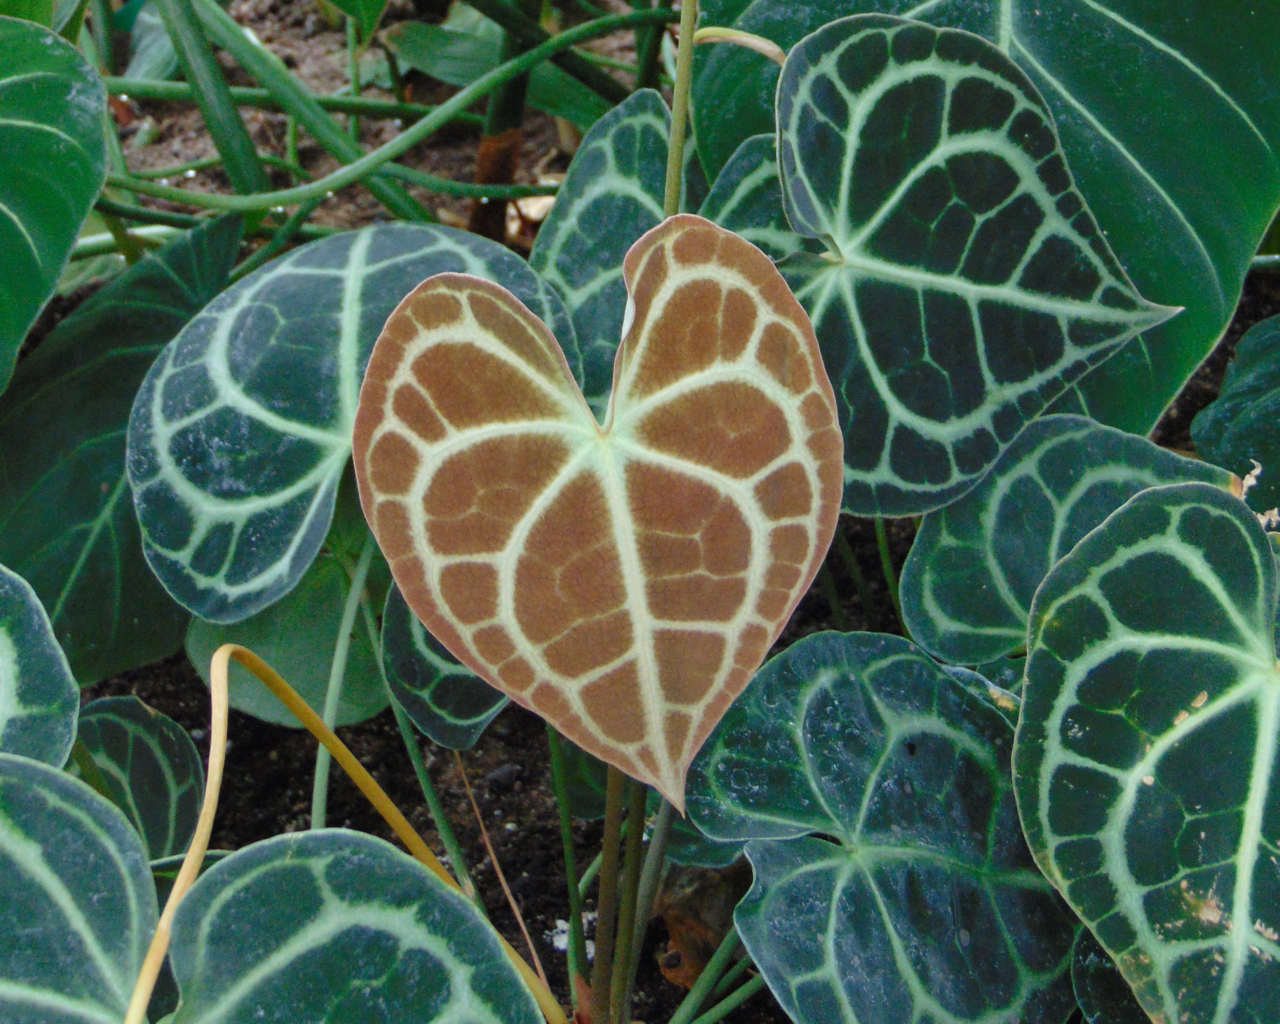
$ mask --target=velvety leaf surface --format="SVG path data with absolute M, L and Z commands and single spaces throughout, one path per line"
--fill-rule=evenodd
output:
M 1274 641 L 1278 574 L 1268 538 L 1244 503 L 1207 484 L 1189 483 L 1150 489 L 1134 497 L 1077 545 L 1045 578 L 1032 606 L 1028 665 L 1014 762 L 1017 797 L 1028 842 L 1038 862 L 1101 942 L 1152 1018 L 1196 1024 L 1270 1021 L 1280 1000 L 1280 758 L 1280 684 Z
M 1146 433 L 1223 332 L 1240 296 L 1244 272 L 1280 201 L 1280 85 L 1272 71 L 1273 41 L 1280 33 L 1280 7 L 1248 1 L 1155 3 L 1145 0 L 1086 0 L 1052 4 L 1029 0 L 755 0 L 736 25 L 789 46 L 827 21 L 850 14 L 892 14 L 977 33 L 996 45 L 1033 80 L 1052 113 L 1074 176 L 1122 264 L 1143 295 L 1157 302 L 1186 307 L 1185 313 L 1145 334 L 1088 377 L 1057 411 L 1081 412 L 1132 432 Z M 701 153 L 711 174 L 747 136 L 772 129 L 776 64 L 739 48 L 719 45 L 700 70 L 695 95 Z
M 101 80 L 75 48 L 46 28 L 27 21 L 0 16 L 0 50 L 5 56 L 0 72 L 0 268 L 0 392 L 8 384 L 20 346 L 28 330 L 55 287 L 83 221 L 101 187 L 105 174 L 105 139 L 102 127 L 107 98 Z
M 19 366 L 8 392 L 0 400 L 0 557 L 29 580 L 50 613 L 54 628 L 81 686 L 169 655 L 180 647 L 189 615 L 167 595 L 146 563 L 125 473 L 126 428 L 135 396 L 156 355 L 198 311 L 224 288 L 241 242 L 241 218 L 228 216 L 190 231 L 148 255 L 83 303 Z
M 1197 451 L 1207 459 L 1226 467 L 1243 477 L 1251 473 L 1255 460 L 1263 469 L 1246 498 L 1254 509 L 1267 510 L 1280 506 L 1280 383 L 1280 315 L 1255 324 L 1238 343 L 1233 361 L 1229 363 L 1218 398 L 1196 416 L 1191 428 Z
M 465 86 L 498 67 L 502 61 L 503 30 L 494 22 L 463 3 L 452 4 L 445 22 L 438 25 L 404 20 L 388 28 L 381 37 L 403 65 L 450 85 Z M 542 63 L 530 73 L 526 95 L 526 105 L 568 120 L 585 132 L 610 110 L 609 103 L 588 87 L 554 64 Z M 352 4 L 369 3 L 385 5 L 386 0 L 343 0 Z
M 151 861 L 184 853 L 194 832 L 203 796 L 204 776 L 201 758 L 190 736 L 178 723 L 132 696 L 101 698 L 85 706 L 80 713 L 77 739 L 84 743 L 107 786 L 109 798 L 120 807 L 144 841 Z
M 641 89 L 601 118 L 583 138 L 549 214 L 539 229 L 529 264 L 560 292 L 573 319 L 584 368 L 583 388 L 589 404 L 601 414 L 606 404 L 627 301 L 622 268 L 626 252 L 646 232 L 662 221 L 670 113 L 659 92 Z
M 198 880 L 178 908 L 170 957 L 183 997 L 174 1024 L 247 1024 L 258 1021 L 421 1021 L 436 1024 L 537 1024 L 542 1018 L 532 997 L 502 951 L 494 929 L 462 895 L 448 889 L 423 866 L 381 840 L 355 832 L 331 829 L 277 837 L 256 843 L 219 862 Z
M 1086 1024 L 1149 1024 L 1150 1019 L 1140 1006 L 1113 961 L 1087 928 L 1081 928 L 1078 933 L 1073 953 L 1071 971 L 1073 988 Z
M 905 623 L 914 640 L 937 657 L 959 664 L 987 663 L 1025 646 L 1028 616 L 1034 592 L 1047 572 L 1091 530 L 1140 490 L 1166 484 L 1201 480 L 1225 490 L 1238 489 L 1241 481 L 1215 466 L 1174 455 L 1137 436 L 1106 428 L 1081 417 L 1049 416 L 1033 421 L 1004 453 L 980 484 L 958 501 L 925 516 L 902 572 L 900 592 Z
M 438 226 L 386 224 L 337 235 L 302 246 L 250 274 L 209 304 L 160 355 L 138 394 L 129 425 L 127 465 L 148 563 L 175 599 L 206 620 L 234 623 L 268 607 L 296 586 L 318 551 L 330 525 L 337 487 L 348 462 L 358 389 L 371 348 L 388 315 L 414 286 L 435 272 L 466 272 L 501 282 L 541 315 L 565 345 L 572 366 L 578 365 L 572 327 L 557 296 L 512 252 L 486 239 Z
M 959 684 L 907 640 L 883 635 L 821 633 L 801 640 L 768 663 L 726 715 L 689 772 L 689 809 L 696 823 L 711 837 L 744 839 L 756 880 L 734 915 L 744 943 L 782 1006 L 798 1024 L 879 1021 L 1064 1021 L 1074 1008 L 1067 971 L 1075 926 L 1050 885 L 1034 868 L 1020 831 L 1008 770 L 1014 730 L 1000 712 Z
M 387 597 L 383 617 L 381 656 L 393 697 L 401 705 L 417 727 L 433 741 L 449 749 L 464 750 L 473 746 L 490 722 L 508 703 L 507 698 L 458 661 L 426 629 L 411 611 L 397 588 L 393 586 Z
M 792 48 L 778 90 L 779 152 L 787 217 L 801 235 L 825 240 L 831 256 L 792 256 L 784 272 L 813 321 L 837 393 L 846 444 L 846 510 L 862 515 L 905 515 L 940 508 L 972 487 L 1029 420 L 1087 371 L 1135 335 L 1176 312 L 1149 304 L 1134 291 L 1074 187 L 1044 102 L 1020 70 L 993 47 L 972 35 L 879 16 L 864 16 L 831 24 Z
M 699 212 L 703 216 L 747 239 L 776 261 L 803 250 L 819 252 L 824 248 L 819 242 L 801 237 L 791 227 L 783 208 L 781 184 L 778 173 L 776 136 L 771 133 L 748 138 L 735 152 L 716 179 Z
M 54 636 L 50 621 L 29 583 L 0 564 L 0 752 L 24 756 L 60 768 L 65 763 L 75 739 L 75 722 L 80 696 L 65 657 Z
M 8 1024 L 113 1024 L 122 1020 L 158 917 L 155 890 L 140 839 L 119 810 L 82 783 L 59 770 L 20 756 L 0 754 L 0 922 L 0 1017 Z
M 363 506 L 405 599 L 414 612 L 456 657 L 513 699 L 539 713 L 580 746 L 658 789 L 681 808 L 686 766 L 727 705 L 744 686 L 812 579 L 834 532 L 840 489 L 839 443 L 833 400 L 807 320 L 768 258 L 744 241 L 698 217 L 684 214 L 647 233 L 628 253 L 623 271 L 631 299 L 604 427 L 597 425 L 549 331 L 511 295 L 476 279 L 449 274 L 423 283 L 388 322 L 371 362 L 356 423 L 356 466 Z

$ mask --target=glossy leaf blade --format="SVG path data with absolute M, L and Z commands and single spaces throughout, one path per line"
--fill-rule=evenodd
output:
M 43 600 L 78 681 L 84 685 L 169 655 L 179 648 L 189 615 L 166 594 L 147 565 L 125 474 L 126 429 L 134 398 L 156 355 L 200 309 L 223 289 L 236 257 L 241 235 L 241 219 L 229 216 L 192 230 L 135 264 L 81 305 L 19 367 L 8 392 L 0 400 L 0 559 L 25 576 Z
M 549 331 L 508 294 L 474 279 L 450 275 L 425 282 L 387 323 L 364 387 L 356 431 L 356 466 L 364 509 L 409 606 L 455 656 L 515 700 L 544 716 L 574 743 L 655 787 L 680 807 L 687 762 L 762 659 L 816 572 L 838 515 L 839 443 L 831 395 L 807 320 L 767 257 L 735 236 L 688 214 L 665 222 L 630 249 L 624 271 L 631 302 L 603 430 L 586 405 Z
M 1280 997 L 1280 879 L 1275 870 L 1280 832 L 1280 684 L 1274 641 L 1278 575 L 1269 540 L 1244 503 L 1206 484 L 1192 483 L 1154 488 L 1135 496 L 1076 546 L 1046 577 L 1033 603 L 1027 673 L 1014 762 L 1016 791 L 1024 828 L 1036 859 L 1111 955 L 1149 1016 L 1195 1024 L 1269 1019 Z
M 1026 0 L 976 3 L 964 0 L 756 0 L 735 25 L 790 46 L 805 32 L 843 15 L 884 13 L 980 34 L 1012 59 L 1036 84 L 1053 114 L 1072 173 L 1123 266 L 1142 293 L 1154 301 L 1187 307 L 1181 316 L 1149 331 L 1087 377 L 1054 411 L 1082 412 L 1122 429 L 1145 434 L 1224 331 L 1241 293 L 1244 273 L 1280 201 L 1280 85 L 1272 71 L 1273 41 L 1280 32 L 1280 9 L 1248 0 L 1195 3 L 1152 3 L 1145 0 L 1092 0 L 1055 4 Z M 775 64 L 736 48 L 716 47 L 700 74 L 695 98 L 701 151 L 711 174 L 747 136 L 772 129 Z
M 926 516 L 901 573 L 901 596 L 904 619 L 911 636 L 930 653 L 957 664 L 978 664 L 993 661 L 1026 645 L 1028 617 L 1034 593 L 1047 572 L 1089 532 L 1140 490 L 1166 484 L 1199 481 L 1239 493 L 1240 481 L 1224 469 L 1169 453 L 1143 439 L 1072 416 L 1049 416 L 1033 421 L 1004 453 L 980 484 L 958 501 Z
M 118 809 L 87 786 L 59 770 L 22 757 L 0 753 L 0 919 L 7 923 L 0 935 L 0 1017 L 13 1024 L 112 1024 L 122 1020 L 158 917 L 155 889 L 140 839 Z
M 447 888 L 424 867 L 381 840 L 346 830 L 329 829 L 266 839 L 221 860 L 198 880 L 178 908 L 170 956 L 183 999 L 173 1024 L 248 1024 L 253 1021 L 419 1021 L 446 1024 L 533 1024 L 542 1019 L 534 1000 L 503 952 L 495 930 L 463 896 Z
M 102 128 L 107 96 L 100 79 L 75 48 L 48 29 L 27 21 L 0 16 L 0 51 L 6 55 L 0 75 L 0 265 L 5 271 L 0 277 L 0 392 L 8 384 L 20 346 L 30 326 L 53 291 L 84 220 L 105 178 L 105 140 Z
M 1071 180 L 1048 109 L 1028 79 L 996 49 L 972 35 L 879 15 L 833 22 L 792 49 L 779 82 L 778 117 L 784 203 L 790 223 L 804 236 L 824 239 L 833 257 L 793 257 L 786 276 L 812 318 L 838 395 L 846 445 L 846 509 L 858 514 L 899 515 L 927 511 L 953 501 L 975 484 L 1025 424 L 1075 381 L 1134 336 L 1176 312 L 1147 303 L 1133 290 Z
M 800 1024 L 855 1024 L 866 1021 L 1064 1021 L 1074 1008 L 1067 972 L 1075 926 L 1050 885 L 1036 870 L 1021 836 L 1009 773 L 1013 729 L 1000 712 L 956 682 L 907 640 L 883 635 L 820 633 L 800 641 L 769 662 L 727 714 L 690 770 L 689 808 L 698 827 L 714 837 L 745 839 L 756 880 L 734 915 L 744 943 L 785 1011 Z
M 65 657 L 54 636 L 50 621 L 29 583 L 0 564 L 0 752 L 22 756 L 60 768 L 65 763 L 75 739 L 75 721 L 80 696 Z
M 431 635 L 409 608 L 399 590 L 394 585 L 388 594 L 383 614 L 381 655 L 392 695 L 419 729 L 434 742 L 449 749 L 464 750 L 471 748 L 489 724 L 509 702 L 505 696 L 461 663 Z
M 545 318 L 577 363 L 572 328 L 556 295 L 511 251 L 479 237 L 436 226 L 387 224 L 333 236 L 302 247 L 250 274 L 209 304 L 161 354 L 142 385 L 129 423 L 128 470 L 148 562 L 175 600 L 206 620 L 234 623 L 268 607 L 295 587 L 318 551 L 331 521 L 337 487 L 349 458 L 352 423 L 365 362 L 386 317 L 417 283 L 436 272 L 466 272 L 500 281 Z
M 1242 477 L 1249 476 L 1255 462 L 1263 469 L 1246 497 L 1250 505 L 1259 511 L 1280 507 L 1280 430 L 1276 419 L 1280 401 L 1280 315 L 1255 324 L 1238 343 L 1233 361 L 1229 364 L 1218 397 L 1194 419 L 1191 430 L 1197 449 L 1204 457 L 1230 469 Z
M 85 706 L 80 714 L 77 738 L 84 743 L 107 786 L 109 798 L 121 809 L 146 844 L 149 861 L 185 853 L 196 826 L 203 794 L 204 776 L 201 758 L 190 736 L 178 723 L 131 696 L 98 699 Z
M 530 265 L 563 296 L 573 321 L 583 359 L 585 396 L 592 408 L 602 412 L 606 404 L 628 299 L 621 269 L 626 253 L 635 242 L 662 220 L 670 113 L 660 94 L 653 90 L 639 90 L 600 119 L 584 137 L 530 254 Z

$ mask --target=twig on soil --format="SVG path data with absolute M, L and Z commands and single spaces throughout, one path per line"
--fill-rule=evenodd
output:
M 482 840 L 498 880 L 530 952 L 534 968 L 543 985 L 549 988 L 546 976 L 520 909 L 508 884 L 485 826 L 466 773 L 464 764 L 458 751 L 454 751 L 457 767 L 477 822 Z

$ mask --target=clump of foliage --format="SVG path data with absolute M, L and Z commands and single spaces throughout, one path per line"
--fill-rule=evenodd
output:
M 1275 642 L 1280 585 L 1275 557 L 1277 317 L 1246 336 L 1220 397 L 1193 424 L 1202 462 L 1157 447 L 1144 436 L 1221 334 L 1280 200 L 1280 81 L 1271 67 L 1280 13 L 1244 0 L 1163 5 L 743 0 L 642 4 L 556 30 L 535 3 L 473 0 L 436 27 L 409 22 L 378 34 L 384 4 L 345 0 L 353 81 L 346 97 L 316 97 L 212 0 L 153 0 L 151 7 L 68 2 L 0 6 L 0 422 L 0 915 L 0 1008 L 10 1020 L 198 1024 L 235 1019 L 566 1022 L 556 996 L 488 922 L 423 762 L 421 740 L 466 750 L 511 699 L 546 718 L 565 849 L 572 1011 L 579 1022 L 627 1022 L 642 939 L 664 864 L 749 862 L 755 879 L 725 940 L 671 1022 L 715 1024 L 766 985 L 796 1024 L 900 1022 L 1274 1022 L 1280 999 L 1280 689 Z M 311 832 L 208 852 L 230 706 L 319 736 Z M 822 631 L 764 659 L 815 579 L 841 619 L 844 599 L 824 563 L 841 514 L 922 518 L 893 600 L 906 636 Z M 235 194 L 190 192 L 127 172 L 107 110 L 108 91 L 197 102 Z M 185 647 L 213 692 L 208 772 L 183 728 L 130 697 L 79 703 L 79 689 Z M 446 870 L 331 732 L 392 709 L 453 871 Z M 525 102 L 587 130 L 562 185 L 511 183 Z M 275 105 L 343 165 L 317 182 L 252 146 L 237 105 Z M 70 266 L 116 252 L 115 276 L 27 355 L 22 340 Z M 374 802 L 413 856 L 370 836 L 324 826 L 331 755 Z M 477 182 L 445 182 L 398 160 L 453 121 L 482 131 Z M 394 87 L 402 62 L 460 88 L 438 108 L 361 97 L 360 57 L 376 41 Z M 587 957 L 571 819 L 603 816 L 595 957 Z M 358 182 L 392 218 L 357 231 L 325 232 L 308 219 L 325 195 Z M 507 201 L 555 191 L 528 261 L 486 234 Z M 575 46 L 621 29 L 636 32 L 633 92 Z M 406 185 L 477 199 L 470 233 L 443 226 Z M 417 119 L 371 153 L 332 114 Z M 213 47 L 240 63 L 262 92 L 228 88 Z M 114 31 L 132 34 L 132 61 L 116 78 Z M 665 25 L 679 19 L 679 48 L 663 68 Z M 138 196 L 187 204 L 197 215 L 159 212 Z M 274 190 L 264 168 L 275 161 L 294 183 Z

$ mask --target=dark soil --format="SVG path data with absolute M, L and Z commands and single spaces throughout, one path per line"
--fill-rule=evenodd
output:
M 485 826 L 555 992 L 568 1005 L 565 957 L 553 950 L 547 936 L 568 913 L 557 812 L 551 793 L 545 727 L 539 718 L 512 704 L 490 727 L 474 749 L 460 756 L 424 743 L 429 769 L 494 924 L 523 953 L 527 949 L 485 851 L 460 775 L 463 770 L 473 786 Z M 234 850 L 272 835 L 308 828 L 315 741 L 305 732 L 273 726 L 232 711 L 226 777 L 211 847 Z M 853 552 L 870 601 L 865 607 L 850 568 L 835 550 L 827 563 L 840 596 L 840 612 L 835 614 L 818 586 L 802 601 L 774 652 L 815 631 L 837 628 L 901 633 L 888 593 L 872 521 L 844 517 L 840 526 Z M 237 0 L 229 7 L 314 90 L 330 93 L 346 83 L 344 36 L 321 18 L 311 0 Z M 1237 339 L 1252 323 L 1280 311 L 1280 273 L 1249 277 L 1237 317 L 1220 343 L 1158 426 L 1153 437 L 1164 446 L 1190 450 L 1190 421 L 1216 394 Z M 136 169 L 166 167 L 215 154 L 199 114 L 187 105 L 142 102 L 123 112 L 121 130 L 128 165 Z M 131 693 L 188 728 L 207 757 L 208 693 L 184 654 L 89 687 L 83 699 Z M 338 732 L 437 853 L 443 853 L 391 713 L 385 712 L 365 723 Z M 684 992 L 663 978 L 657 963 L 668 937 L 661 919 L 652 923 L 642 959 L 634 1007 L 635 1019 L 656 1024 L 669 1018 Z M 475 173 L 476 133 L 456 129 L 410 151 L 406 163 L 465 182 Z M 394 841 L 389 829 L 339 769 L 333 771 L 327 824 L 357 829 Z M 519 180 L 532 180 L 532 168 L 565 166 L 553 121 L 533 113 L 527 120 Z M 355 187 L 336 194 L 314 216 L 318 223 L 351 228 L 385 218 L 385 212 L 367 192 Z M 243 111 L 257 146 L 283 156 L 286 117 L 270 111 Z M 787 1019 L 766 990 L 728 1018 L 737 1024 L 783 1024 Z M 49 304 L 28 342 L 36 342 L 90 293 L 91 288 Z M 913 520 L 897 520 L 888 525 L 895 574 L 899 572 L 916 530 Z M 386 21 L 444 14 L 444 2 L 392 0 Z M 598 851 L 600 823 L 575 825 L 576 852 L 580 870 Z M 415 196 L 453 223 L 467 216 L 468 202 L 411 190 Z M 315 176 L 333 171 L 337 163 L 305 139 L 299 153 L 303 166 Z M 394 122 L 363 119 L 360 138 L 366 146 L 379 145 L 400 130 Z M 418 75 L 409 80 L 415 102 L 437 102 L 451 91 Z M 226 191 L 229 185 L 220 170 L 210 170 L 183 181 L 183 187 Z M 226 62 L 231 84 L 253 84 L 239 69 Z M 626 45 L 601 44 L 611 56 L 626 57 Z M 278 187 L 290 184 L 283 172 L 271 171 Z M 365 96 L 391 96 L 368 87 Z M 728 884 L 743 886 L 742 871 Z

